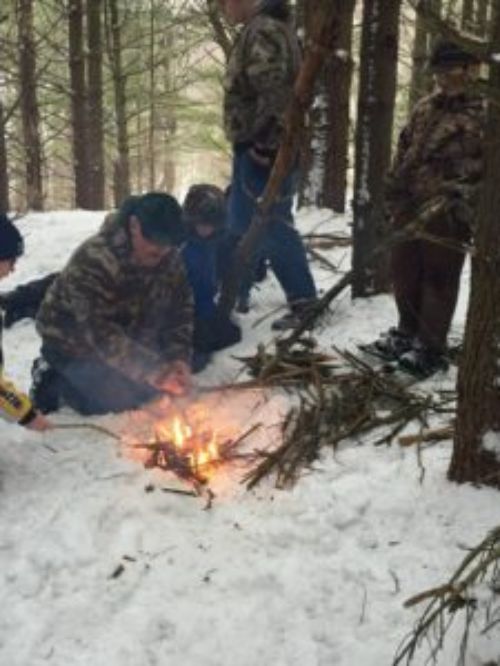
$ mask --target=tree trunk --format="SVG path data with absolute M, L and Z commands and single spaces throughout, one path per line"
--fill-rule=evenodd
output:
M 105 179 L 104 156 L 103 105 L 102 61 L 103 57 L 102 34 L 102 0 L 87 0 L 88 86 L 88 132 L 87 139 L 88 143 L 89 179 L 89 191 L 90 197 L 89 206 L 94 209 L 105 209 Z
M 214 40 L 220 47 L 224 54 L 226 60 L 228 59 L 232 48 L 232 41 L 224 26 L 221 16 L 219 4 L 217 0 L 206 0 L 208 17 L 213 30 Z
M 0 213 L 5 213 L 10 210 L 9 191 L 8 162 L 7 156 L 6 135 L 6 131 L 4 113 L 4 108 L 2 103 L 0 100 Z
M 467 31 L 471 32 L 474 30 L 475 22 L 474 10 L 475 0 L 463 0 L 462 13 L 462 28 Z
M 345 212 L 349 141 L 349 119 L 352 70 L 351 45 L 355 0 L 345 0 L 339 8 L 338 33 L 331 36 L 335 51 L 325 63 L 316 86 L 315 99 L 309 114 L 301 162 L 301 182 L 299 200 L 301 206 L 317 206 L 329 208 L 340 213 Z M 306 4 L 300 9 L 307 42 L 310 36 L 312 15 L 311 7 Z
M 500 122 L 500 106 L 490 100 L 488 112 L 484 182 L 480 207 L 475 246 L 476 252 L 473 259 L 470 300 L 467 318 L 463 352 L 459 368 L 457 388 L 458 400 L 456 432 L 452 459 L 448 475 L 450 479 L 459 482 L 486 483 L 500 487 L 500 463 L 493 452 L 485 450 L 483 446 L 484 435 L 493 430 L 500 431 L 500 403 L 499 399 L 500 383 L 499 359 L 500 339 L 500 249 L 498 243 L 498 211 L 500 207 L 500 189 L 497 184 L 500 171 L 500 145 L 497 139 Z M 500 63 L 492 61 L 490 65 L 490 87 L 493 92 L 500 95 Z M 493 27 L 492 52 L 500 52 L 500 2 L 497 2 L 497 13 Z
M 155 144 L 156 122 L 156 97 L 155 64 L 155 11 L 154 0 L 151 0 L 150 11 L 149 58 L 149 103 L 148 148 L 148 174 L 149 172 L 148 186 L 150 191 L 154 190 L 156 186 L 156 148 Z
M 488 20 L 489 8 L 490 0 L 478 0 L 477 13 L 477 24 L 478 34 L 483 37 L 487 35 L 488 29 Z
M 353 297 L 366 297 L 385 291 L 388 287 L 387 261 L 373 255 L 373 250 L 379 244 L 384 233 L 383 200 L 384 176 L 390 164 L 397 75 L 399 17 L 402 0 L 364 0 L 363 23 L 356 137 L 355 183 L 353 204 L 354 212 L 353 239 Z
M 319 204 L 340 213 L 345 212 L 348 164 L 349 160 L 350 100 L 353 64 L 352 59 L 352 35 L 355 0 L 345 0 L 341 4 L 339 19 L 339 31 L 337 49 L 337 57 L 329 57 L 326 69 L 326 87 L 328 122 L 327 147 L 322 192 Z
M 117 0 L 107 0 L 108 11 L 107 15 L 108 53 L 111 69 L 113 84 L 116 131 L 117 137 L 117 156 L 114 162 L 114 202 L 117 207 L 130 193 L 130 163 L 127 118 L 127 108 L 126 77 L 123 71 L 121 39 L 121 25 Z
M 40 118 L 37 94 L 37 85 L 36 61 L 33 26 L 33 0 L 17 0 L 16 8 L 17 12 L 18 44 L 20 91 L 20 101 L 25 159 L 25 171 L 26 201 L 28 208 L 41 211 L 43 207 L 42 152 L 40 134 Z
M 429 31 L 425 18 L 418 12 L 415 18 L 415 36 L 412 51 L 412 72 L 410 85 L 409 104 L 410 113 L 418 101 L 424 96 L 430 93 L 433 88 L 433 78 L 427 66 L 429 57 L 431 53 L 436 37 L 433 33 Z M 442 0 L 434 0 L 432 3 L 432 10 L 439 14 L 441 11 Z
M 87 158 L 87 101 L 85 72 L 83 13 L 83 5 L 82 0 L 69 0 L 68 15 L 69 53 L 70 86 L 71 94 L 72 143 L 74 175 L 75 181 L 75 203 L 78 208 L 87 208 L 90 202 L 89 191 L 89 170 Z

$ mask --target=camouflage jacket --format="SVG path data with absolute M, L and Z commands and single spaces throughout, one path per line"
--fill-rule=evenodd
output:
M 288 23 L 274 18 L 262 11 L 254 16 L 244 27 L 236 39 L 227 67 L 225 81 L 224 122 L 227 138 L 232 143 L 256 143 L 267 149 L 274 150 L 278 147 L 282 134 L 284 113 L 291 96 L 301 57 L 300 48 L 296 34 Z
M 0 310 L 0 414 L 8 420 L 16 421 L 22 425 L 28 424 L 35 416 L 35 412 L 31 402 L 27 395 L 17 389 L 3 374 L 3 356 L 2 343 L 3 321 L 3 314 Z
M 438 92 L 420 101 L 413 113 L 408 124 L 400 135 L 396 156 L 387 178 L 386 197 L 388 212 L 393 216 L 408 217 L 435 196 L 443 195 L 451 201 L 460 202 L 467 205 L 461 210 L 469 210 L 469 218 L 477 204 L 483 165 L 483 141 L 485 125 L 485 104 L 482 97 L 471 94 L 450 97 Z
M 107 217 L 100 232 L 86 241 L 78 248 L 46 294 L 37 317 L 37 329 L 45 344 L 53 345 L 61 353 L 74 357 L 99 358 L 132 379 L 141 382 L 148 382 L 158 372 L 167 371 L 169 361 L 179 359 L 188 361 L 191 353 L 193 310 L 192 292 L 187 281 L 183 263 L 177 251 L 172 252 L 154 268 L 137 266 L 132 261 L 129 235 L 115 213 Z

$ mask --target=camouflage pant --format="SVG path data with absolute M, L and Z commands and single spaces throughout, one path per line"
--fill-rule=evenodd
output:
M 397 244 L 393 250 L 391 259 L 394 290 L 399 316 L 399 330 L 418 339 L 426 346 L 442 353 L 446 347 L 446 341 L 455 310 L 459 292 L 460 278 L 466 253 L 448 246 L 446 242 L 452 244 L 469 242 L 470 234 L 468 226 L 448 214 L 431 221 L 426 227 L 426 231 L 440 239 L 441 243 L 422 240 L 413 240 Z
M 63 354 L 52 346 L 44 345 L 42 349 L 42 355 L 54 372 L 54 377 L 53 381 L 57 382 L 57 390 L 64 403 L 82 415 L 93 415 L 132 410 L 159 396 L 159 392 L 150 386 L 136 383 L 98 359 L 72 358 Z

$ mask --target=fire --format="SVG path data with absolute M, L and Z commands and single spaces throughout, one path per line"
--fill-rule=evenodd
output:
M 197 428 L 190 424 L 184 416 L 177 415 L 172 418 L 157 423 L 154 429 L 156 443 L 160 445 L 164 444 L 162 466 L 168 467 L 170 462 L 173 468 L 181 460 L 188 463 L 189 467 L 195 476 L 205 479 L 210 476 L 220 458 L 220 451 L 217 434 L 214 430 Z M 169 460 L 168 445 L 174 449 L 171 454 L 172 460 Z

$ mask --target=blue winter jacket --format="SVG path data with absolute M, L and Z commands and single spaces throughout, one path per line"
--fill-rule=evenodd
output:
M 215 314 L 216 308 L 215 300 L 217 292 L 217 238 L 204 239 L 192 234 L 181 249 L 181 253 L 186 267 L 189 282 L 193 291 L 195 307 L 195 317 L 202 319 L 208 318 Z

